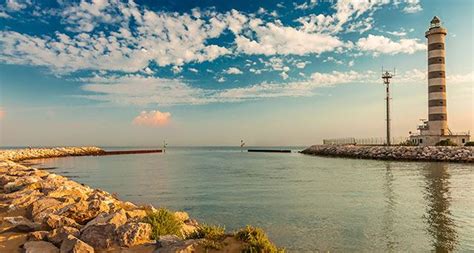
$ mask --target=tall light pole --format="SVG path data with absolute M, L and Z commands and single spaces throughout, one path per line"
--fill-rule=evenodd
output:
M 386 86 L 386 139 L 387 137 L 386 144 L 387 146 L 391 146 L 391 141 L 390 122 L 390 80 L 394 75 L 387 71 L 383 72 L 383 69 L 382 71 L 382 77 L 383 81 Z

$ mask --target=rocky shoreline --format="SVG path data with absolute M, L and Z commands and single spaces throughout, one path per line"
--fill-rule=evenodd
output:
M 200 225 L 185 212 L 173 212 L 163 209 L 156 209 L 152 206 L 138 206 L 130 202 L 122 201 L 115 196 L 99 189 L 94 189 L 50 172 L 22 165 L 20 161 L 30 159 L 71 156 L 99 155 L 103 153 L 102 149 L 94 147 L 65 148 L 9 150 L 0 150 L 0 251 L 36 253 L 58 253 L 127 252 L 240 252 L 248 250 L 252 245 L 247 239 L 254 232 L 261 232 L 253 229 L 247 235 L 244 229 L 236 234 L 224 234 L 223 229 L 218 236 L 210 237 L 210 232 L 217 231 L 214 227 Z M 169 213 L 178 230 L 173 234 L 157 231 L 163 228 L 153 223 L 160 222 L 160 215 Z M 146 222 L 151 213 L 153 217 L 152 222 Z M 240 233 L 241 241 L 236 235 Z M 165 229 L 167 224 L 161 224 Z
M 414 146 L 369 146 L 347 145 L 314 145 L 300 152 L 304 154 L 321 156 L 338 157 L 364 159 L 389 160 L 418 161 L 454 162 L 473 163 L 474 161 L 474 147 L 462 147 L 440 146 L 430 146 L 426 147 Z

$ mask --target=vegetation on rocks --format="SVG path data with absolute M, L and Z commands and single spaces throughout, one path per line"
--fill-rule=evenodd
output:
M 417 144 L 416 144 L 412 141 L 410 140 L 406 140 L 406 141 L 399 143 L 398 146 L 417 146 Z
M 457 144 L 452 141 L 448 139 L 446 140 L 442 140 L 435 144 L 435 146 L 457 146 Z
M 470 142 L 466 142 L 464 146 L 474 146 L 474 141 L 468 141 Z
M 246 227 L 237 232 L 235 236 L 239 240 L 245 242 L 247 245 L 243 252 L 246 253 L 284 253 L 285 251 L 284 249 L 280 249 L 275 246 L 269 239 L 265 232 L 260 228 L 250 226 L 246 226 Z
M 200 224 L 196 229 L 196 230 L 186 236 L 187 239 L 203 239 L 200 244 L 205 248 L 215 249 L 218 250 L 224 248 L 223 240 L 226 236 L 225 232 L 225 228 L 220 226 L 214 225 Z
M 176 218 L 176 216 L 170 211 L 164 208 L 160 208 L 159 210 L 153 211 L 148 212 L 146 216 L 144 217 L 143 222 L 150 224 L 152 228 L 151 239 L 158 240 L 160 236 L 167 235 L 175 235 L 179 237 L 183 237 L 181 232 L 182 222 Z

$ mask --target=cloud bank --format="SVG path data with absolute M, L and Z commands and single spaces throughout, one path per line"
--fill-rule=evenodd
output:
M 133 119 L 132 124 L 140 126 L 154 127 L 158 127 L 166 125 L 170 122 L 171 118 L 171 113 L 167 112 L 161 112 L 157 110 L 146 112 L 148 111 L 142 111 L 138 116 Z

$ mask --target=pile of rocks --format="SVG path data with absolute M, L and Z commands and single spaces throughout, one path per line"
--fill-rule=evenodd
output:
M 465 162 L 470 163 L 474 162 L 474 147 L 462 147 L 440 146 L 429 146 L 425 147 L 417 146 L 368 146 L 346 145 L 314 145 L 302 151 L 301 153 L 305 154 L 325 156 L 342 157 L 366 159 L 393 160 L 433 161 L 456 162 Z
M 24 149 L 4 150 L 0 150 L 0 161 L 2 160 L 19 161 L 27 159 L 35 159 L 55 157 L 74 156 L 96 155 L 100 155 L 105 153 L 105 151 L 97 147 L 60 147 L 58 148 L 30 148 Z
M 19 164 L 10 160 L 6 160 L 5 157 L 17 160 L 32 158 L 72 155 L 79 155 L 92 154 L 102 152 L 97 148 L 67 148 L 65 149 L 35 149 L 29 154 L 27 150 L 16 153 L 12 151 L 3 151 L 0 155 L 0 212 L 3 219 L 1 228 L 8 227 L 8 231 L 14 231 L 20 233 L 28 233 L 27 242 L 22 246 L 26 252 L 31 253 L 39 252 L 44 253 L 54 252 L 69 253 L 88 253 L 105 249 L 109 252 L 114 252 L 113 249 L 123 247 L 128 248 L 138 246 L 145 247 L 149 246 L 148 253 L 159 247 L 160 242 L 150 240 L 152 229 L 150 224 L 141 222 L 148 212 L 157 211 L 151 206 L 138 206 L 129 202 L 120 201 L 110 193 L 97 189 L 93 189 L 58 175 Z M 174 216 L 182 222 L 182 231 L 188 233 L 196 229 L 198 223 L 192 219 L 184 212 L 176 212 Z M 184 243 L 182 239 L 165 237 L 162 244 L 174 248 Z M 193 242 L 188 241 L 185 246 L 189 248 Z M 159 252 L 167 252 L 163 246 Z

